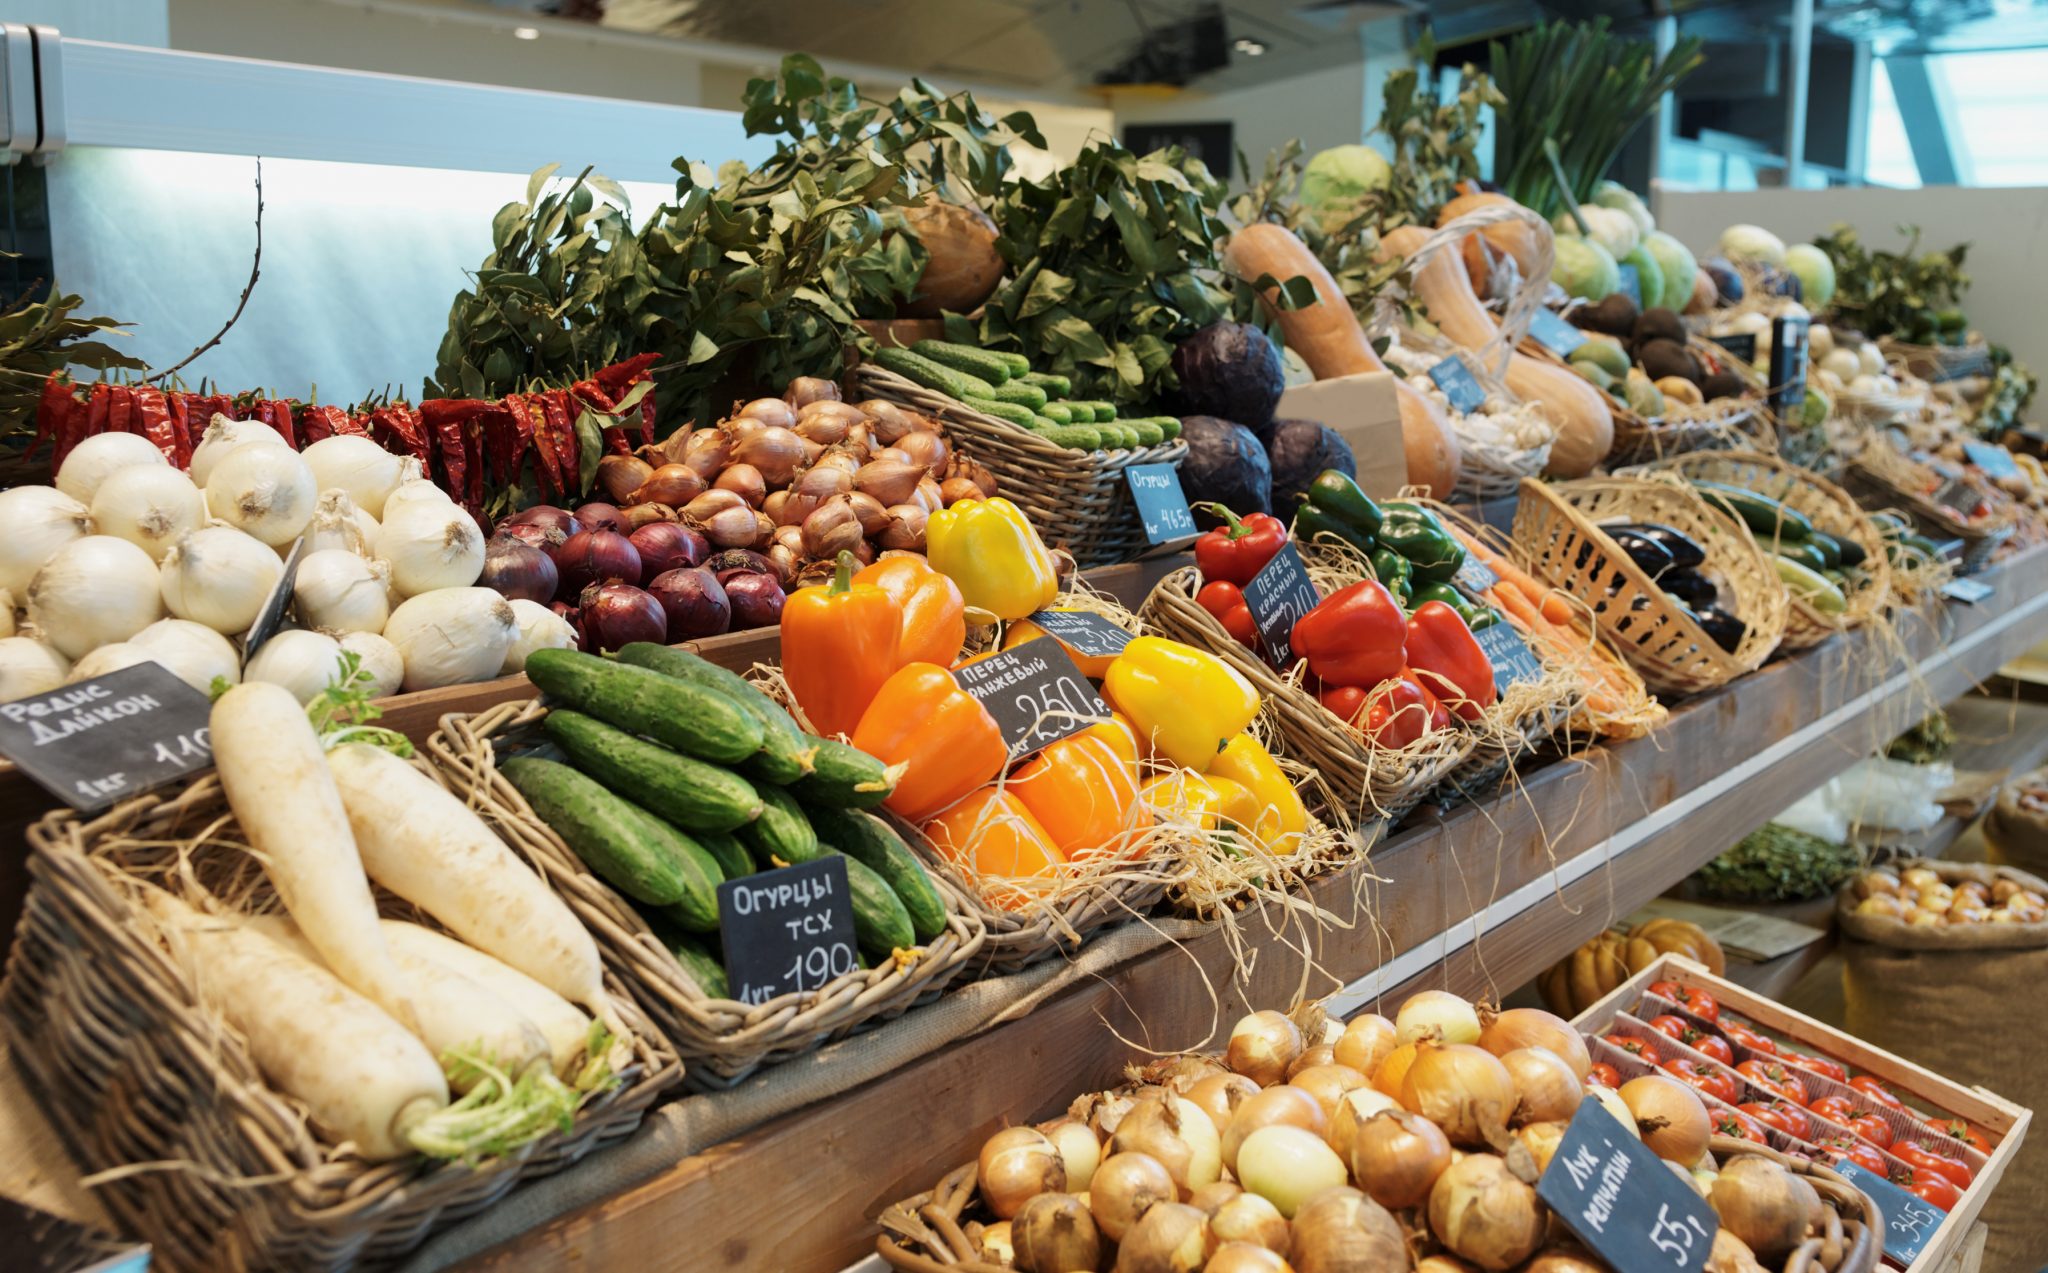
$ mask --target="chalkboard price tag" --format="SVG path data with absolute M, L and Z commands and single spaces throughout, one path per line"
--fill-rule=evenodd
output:
M 1746 364 L 1753 364 L 1756 353 L 1756 337 L 1754 332 L 1739 332 L 1723 335 L 1714 335 L 1709 338 L 1727 351 L 1734 358 Z
M 1174 465 L 1169 462 L 1129 466 L 1124 470 L 1125 480 L 1131 493 L 1149 543 L 1155 546 L 1197 534 L 1197 530 Z
M 0 706 L 0 753 L 53 795 L 81 813 L 96 813 L 126 799 L 210 768 L 210 700 L 153 660 Z
M 857 968 L 853 915 L 845 860 L 834 853 L 811 862 L 767 871 L 720 883 L 717 890 L 723 956 L 732 998 L 750 1005 L 763 1004 L 781 995 L 815 990 Z
M 1974 605 L 1994 595 L 1995 589 L 1990 585 L 1975 579 L 1960 578 L 1950 580 L 1942 586 L 1941 592 L 1943 596 L 1968 604 Z
M 1030 615 L 1026 621 L 1055 637 L 1074 652 L 1087 657 L 1114 657 L 1121 654 L 1134 638 L 1131 634 L 1097 613 L 1081 610 L 1041 610 Z
M 281 626 L 288 606 L 294 594 L 295 578 L 304 549 L 304 537 L 294 541 L 284 563 L 283 570 L 277 583 L 259 610 L 257 617 L 244 639 L 244 660 L 253 657 L 258 650 Z
M 999 727 L 1012 763 L 1109 717 L 1110 711 L 1057 639 L 1038 638 L 952 670 L 956 682 L 992 715 Z
M 1539 307 L 1531 321 L 1529 335 L 1544 347 L 1560 357 L 1566 357 L 1587 343 L 1589 339 L 1585 333 L 1548 308 Z
M 1617 1121 L 1595 1098 L 1587 1098 L 1571 1121 L 1537 1184 L 1538 1195 L 1576 1236 L 1610 1267 L 1628 1273 L 1696 1273 L 1706 1265 L 1719 1220 L 1701 1196 Z
M 1989 443 L 1969 441 L 1963 443 L 1963 449 L 1972 463 L 1989 477 L 1996 479 L 2019 477 L 2019 471 L 2010 452 L 2005 447 Z
M 1919 1256 L 1928 1241 L 1946 1218 L 1947 1212 L 1899 1187 L 1883 1177 L 1847 1159 L 1835 1164 L 1832 1168 L 1873 1200 L 1882 1218 L 1882 1243 L 1885 1254 L 1902 1267 L 1909 1265 Z
M 1276 554 L 1242 590 L 1270 662 L 1281 668 L 1289 667 L 1295 661 L 1291 646 L 1291 633 L 1296 621 L 1320 603 L 1321 596 L 1306 570 L 1294 545 L 1289 542 Z
M 1772 320 L 1772 343 L 1769 358 L 1769 405 L 1782 421 L 1789 421 L 1795 426 L 1805 398 L 1808 367 L 1808 336 L 1810 320 L 1802 317 L 1780 317 Z
M 1456 588 L 1476 599 L 1499 583 L 1499 576 L 1487 564 L 1469 552 L 1451 581 Z
M 1474 632 L 1475 639 L 1493 666 L 1497 692 L 1505 692 L 1511 685 L 1539 680 L 1544 674 L 1544 667 L 1517 630 L 1504 620 Z
M 1623 263 L 1618 265 L 1618 291 L 1626 296 L 1640 310 L 1642 303 L 1640 275 L 1636 265 Z
M 1970 482 L 1959 478 L 1952 478 L 1945 481 L 1931 496 L 1934 502 L 1957 513 L 1962 519 L 1968 519 L 1982 503 L 1982 496 Z
M 1470 414 L 1485 405 L 1486 393 L 1463 358 L 1456 354 L 1439 361 L 1429 369 L 1429 375 L 1444 393 L 1452 408 L 1460 414 Z

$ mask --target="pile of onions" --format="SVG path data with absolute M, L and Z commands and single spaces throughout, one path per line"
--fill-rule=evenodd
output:
M 335 639 L 324 634 L 305 630 L 288 630 L 274 634 L 243 667 L 243 680 L 278 684 L 292 692 L 302 704 L 339 681 L 341 648 Z
M 392 586 L 401 596 L 412 597 L 437 591 L 465 588 L 477 582 L 485 562 L 485 540 L 474 518 L 444 496 L 438 500 L 420 499 L 408 501 L 393 509 L 387 499 L 386 515 L 380 522 L 374 555 L 390 564 Z
M 1688 1168 L 1696 1165 L 1707 1151 L 1711 1124 L 1704 1104 L 1693 1088 L 1662 1074 L 1649 1074 L 1631 1080 L 1620 1087 L 1618 1097 L 1627 1108 L 1645 1145 L 1660 1157 Z
M 1411 1044 L 1428 1038 L 1447 1044 L 1472 1044 L 1477 1042 L 1482 1032 L 1477 1011 L 1471 1003 L 1445 991 L 1424 991 L 1413 996 L 1401 1005 L 1395 1020 L 1397 1044 Z
M 91 504 L 91 514 L 96 532 L 125 539 L 143 549 L 153 561 L 160 561 L 178 539 L 206 522 L 206 499 L 184 474 L 165 465 L 136 465 L 110 473 L 99 486 Z
M 221 414 L 216 414 L 206 428 L 192 455 L 188 468 L 192 482 L 203 489 L 207 484 L 214 467 L 230 453 L 243 445 L 254 444 L 267 445 L 289 450 L 289 443 L 269 424 L 254 420 L 236 420 Z
M 1498 1058 L 1472 1044 L 1441 1044 L 1421 1042 L 1414 1060 L 1403 1078 L 1401 1105 L 1439 1125 L 1453 1144 L 1468 1148 L 1499 1146 L 1505 1142 L 1508 1119 L 1516 1107 L 1516 1092 L 1510 1074 Z
M 139 434 L 120 432 L 107 432 L 86 437 L 70 450 L 55 476 L 55 487 L 78 503 L 89 507 L 103 481 L 114 472 L 130 467 L 168 467 L 168 460 L 155 445 Z
M 419 477 L 421 470 L 417 460 L 392 453 L 366 437 L 338 433 L 307 446 L 300 454 L 321 492 L 343 490 L 353 504 L 373 518 L 382 519 L 387 498 L 404 482 Z
M 1817 1192 L 1807 1180 L 1771 1161 L 1755 1155 L 1739 1155 L 1721 1165 L 1707 1196 L 1723 1227 L 1752 1250 L 1757 1257 L 1776 1264 L 1805 1239 L 1811 1224 L 1819 1218 L 1821 1205 Z
M 282 575 L 283 566 L 275 551 L 245 533 L 225 525 L 212 525 L 186 535 L 166 555 L 161 566 L 161 595 L 172 616 L 190 620 L 227 635 L 239 635 L 253 624 L 264 602 Z
M 526 656 L 537 650 L 574 650 L 580 643 L 575 628 L 564 618 L 539 602 L 516 596 L 512 601 L 512 614 L 519 624 L 519 634 L 505 653 L 505 660 L 497 669 L 506 676 L 526 670 Z
M 1499 1057 L 1523 1047 L 1542 1049 L 1564 1061 L 1578 1081 L 1583 1083 L 1591 1068 L 1590 1054 L 1583 1037 L 1562 1018 L 1553 1013 L 1537 1008 L 1514 1008 L 1495 1013 L 1487 1020 L 1477 1041 L 1480 1046 Z
M 1426 1208 L 1431 1229 L 1450 1252 L 1488 1270 L 1507 1270 L 1534 1254 L 1543 1242 L 1548 1216 L 1533 1187 L 1516 1177 L 1499 1157 L 1477 1153 L 1467 1155 L 1447 1167 L 1433 1185 Z
M 299 620 L 310 626 L 337 634 L 353 632 L 382 632 L 389 617 L 389 566 L 381 561 L 374 562 L 344 550 L 328 549 L 302 556 L 294 581 L 294 603 Z
M 55 689 L 64 684 L 69 670 L 69 661 L 44 643 L 22 636 L 0 637 L 0 701 L 10 701 Z
M 125 640 L 164 615 L 164 595 L 157 565 L 144 550 L 127 540 L 106 535 L 92 535 L 73 541 L 57 551 L 30 580 L 26 597 L 29 616 L 48 644 L 68 659 L 79 659 L 101 645 Z
M 383 634 L 399 651 L 405 669 L 404 690 L 411 691 L 485 680 L 497 674 L 521 629 L 508 601 L 490 588 L 456 587 L 422 593 L 406 600 L 393 611 Z

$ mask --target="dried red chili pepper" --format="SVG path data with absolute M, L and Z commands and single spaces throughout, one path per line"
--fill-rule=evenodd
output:
M 428 438 L 439 461 L 435 481 L 454 498 L 463 499 L 469 487 L 469 450 L 464 441 L 465 426 L 487 409 L 489 404 L 475 399 L 428 399 L 419 404 L 420 416 Z
M 164 393 L 151 386 L 135 386 L 131 391 L 132 431 L 143 436 L 159 449 L 173 467 L 183 468 L 189 453 L 183 446 Z
M 63 428 L 76 401 L 75 386 L 63 373 L 51 373 L 44 382 L 37 408 L 37 429 L 29 449 L 33 450 L 47 438 L 55 443 L 60 440 Z
M 638 405 L 641 421 L 640 430 L 642 446 L 652 445 L 655 440 L 656 406 L 653 392 L 651 388 L 648 393 L 643 396 Z
M 427 442 L 425 428 L 417 409 L 406 403 L 401 402 L 376 408 L 369 414 L 370 437 L 388 450 L 410 456 L 420 462 L 423 474 L 431 469 L 432 452 Z
M 308 405 L 300 413 L 299 424 L 302 445 L 308 445 L 332 436 L 342 430 L 337 426 L 347 424 L 347 415 L 340 408 L 329 405 Z
M 573 383 L 570 392 L 585 406 L 608 417 L 616 415 L 616 401 L 595 380 L 581 380 Z M 600 429 L 605 451 L 611 454 L 630 455 L 631 443 L 623 427 L 618 425 L 601 425 Z
M 575 416 L 568 391 L 556 389 L 545 391 L 539 395 L 548 424 L 563 494 L 579 497 L 583 489 L 580 459 L 580 441 L 574 422 Z
M 532 445 L 535 456 L 536 479 L 544 499 L 558 499 L 565 489 L 560 464 L 560 453 L 556 438 L 556 426 L 547 413 L 543 394 L 518 395 L 516 400 L 526 409 L 527 417 L 535 424 Z
M 290 400 L 260 400 L 256 403 L 253 418 L 270 426 L 295 450 L 299 449 Z
M 592 378 L 608 395 L 614 402 L 621 398 L 626 390 L 641 380 L 650 378 L 651 369 L 661 356 L 654 353 L 643 353 L 613 364 L 594 373 Z
M 502 484 L 516 482 L 527 452 L 538 432 L 539 420 L 530 403 L 519 395 L 507 394 L 499 404 L 505 420 L 506 436 L 497 456 L 502 476 L 498 479 Z
M 360 409 L 354 413 L 341 412 L 333 422 L 334 434 L 369 438 L 368 420 L 370 413 Z
M 109 386 L 107 432 L 140 433 L 134 412 L 133 391 L 128 385 Z

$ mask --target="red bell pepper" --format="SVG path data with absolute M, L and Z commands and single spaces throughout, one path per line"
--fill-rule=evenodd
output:
M 1218 620 L 1229 635 L 1247 648 L 1256 649 L 1259 641 L 1257 628 L 1242 592 L 1237 584 L 1219 580 L 1205 583 L 1196 596 L 1197 603 Z
M 1254 513 L 1242 518 L 1220 504 L 1200 503 L 1193 507 L 1224 519 L 1225 524 L 1209 531 L 1195 542 L 1197 565 L 1205 582 L 1223 581 L 1241 586 L 1248 584 L 1289 540 L 1288 526 L 1268 514 Z
M 1467 721 L 1476 720 L 1497 698 L 1493 666 L 1461 616 L 1445 602 L 1427 601 L 1417 608 L 1407 623 L 1408 664 L 1422 684 L 1438 697 L 1454 714 Z
M 1333 686 L 1371 687 L 1398 675 L 1408 662 L 1404 648 L 1410 630 L 1393 595 L 1375 580 L 1365 579 L 1332 593 L 1294 623 L 1289 642 L 1294 656 L 1307 658 L 1310 670 L 1320 681 Z

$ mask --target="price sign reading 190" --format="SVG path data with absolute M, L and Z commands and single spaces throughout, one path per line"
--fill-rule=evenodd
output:
M 723 956 L 732 998 L 756 1006 L 786 994 L 814 991 L 857 968 L 855 935 L 845 859 L 833 853 L 819 859 L 720 883 L 717 892 Z

